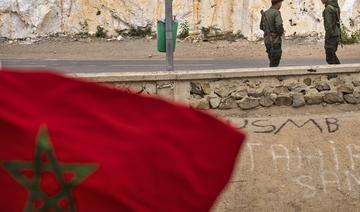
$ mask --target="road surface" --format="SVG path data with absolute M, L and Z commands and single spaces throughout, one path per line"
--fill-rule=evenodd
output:
M 165 61 L 163 60 L 154 60 L 150 59 L 146 60 L 57 60 L 51 59 L 51 60 L 17 59 L 6 59 L 0 61 L 0 67 L 7 68 L 35 69 L 50 69 L 66 73 L 78 73 L 113 72 L 137 72 L 158 71 L 162 71 L 166 70 Z M 250 60 L 236 60 L 202 59 L 193 59 L 191 60 L 175 60 L 175 70 L 183 71 L 186 70 L 209 70 L 245 68 L 259 68 L 268 66 L 268 60 L 256 60 L 258 59 Z M 292 66 L 315 65 L 327 64 L 324 60 L 316 59 L 283 59 L 280 66 Z M 342 60 L 342 63 L 360 63 L 360 58 L 358 59 L 350 59 Z

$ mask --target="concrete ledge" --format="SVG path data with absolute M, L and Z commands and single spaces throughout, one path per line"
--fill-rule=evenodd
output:
M 298 76 L 308 75 L 333 74 L 360 73 L 360 63 L 358 64 L 330 65 L 308 66 L 281 67 L 277 68 L 258 68 L 236 69 L 216 70 L 194 71 L 157 72 L 133 72 L 111 73 L 83 73 L 71 74 L 70 76 L 103 82 L 116 82 L 120 81 L 125 82 L 150 81 L 162 81 L 201 80 L 218 79 L 241 78 L 266 77 Z

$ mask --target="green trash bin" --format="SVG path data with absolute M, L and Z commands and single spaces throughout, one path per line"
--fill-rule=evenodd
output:
M 157 47 L 159 52 L 166 52 L 166 33 L 165 22 L 161 21 L 158 21 L 157 24 Z M 176 43 L 177 31 L 178 27 L 178 23 L 177 21 L 173 21 L 172 24 L 173 38 L 173 47 L 174 47 L 173 51 L 175 51 Z

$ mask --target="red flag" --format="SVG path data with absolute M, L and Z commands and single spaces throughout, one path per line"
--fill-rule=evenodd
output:
M 127 211 L 197 211 L 208 211 L 228 181 L 244 135 L 220 121 L 202 112 L 182 106 L 175 105 L 159 99 L 137 95 L 92 83 L 48 73 L 21 73 L 2 70 L 0 76 L 0 209 L 7 212 L 18 211 Z

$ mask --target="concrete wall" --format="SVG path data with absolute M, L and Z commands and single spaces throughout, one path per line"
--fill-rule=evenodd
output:
M 170 73 L 161 72 L 155 73 L 79 74 L 74 76 L 109 84 L 116 87 L 147 95 L 157 95 L 204 109 L 213 107 L 212 112 L 230 121 L 233 125 L 247 133 L 248 139 L 244 145 L 231 180 L 224 192 L 213 209 L 214 212 L 265 211 L 358 211 L 360 206 L 360 133 L 358 129 L 360 122 L 359 88 L 360 84 L 360 64 L 348 65 L 308 67 L 294 67 L 233 70 L 176 72 Z
M 360 117 L 359 108 L 351 112 L 346 112 L 342 105 L 331 107 L 321 107 L 310 106 L 306 109 L 302 108 L 291 114 L 282 108 L 282 115 L 275 116 L 271 114 L 261 117 L 251 118 L 230 117 L 232 122 L 247 133 L 249 137 L 237 164 L 233 177 L 222 197 L 214 208 L 214 212 L 263 211 L 335 211 L 339 212 L 358 211 L 360 206 L 360 146 L 359 135 Z

